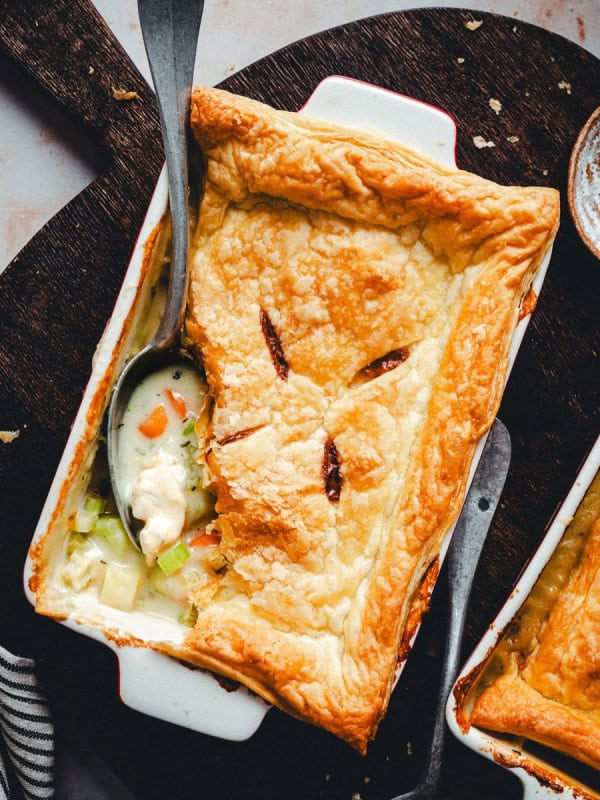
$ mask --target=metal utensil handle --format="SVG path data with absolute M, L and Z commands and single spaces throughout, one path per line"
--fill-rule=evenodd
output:
M 203 0 L 138 0 L 138 10 L 143 37 L 156 92 L 166 157 L 172 227 L 172 239 L 169 290 L 162 319 L 152 345 L 166 348 L 173 344 L 182 326 L 187 292 L 189 236 L 187 138 L 190 91 L 192 83 L 198 35 L 204 4 Z
M 478 470 L 468 494 L 447 554 L 449 593 L 448 627 L 445 659 L 438 692 L 438 713 L 435 720 L 431 747 L 425 773 L 427 777 L 426 783 L 430 786 L 437 785 L 440 777 L 445 729 L 445 705 L 460 666 L 461 646 L 464 628 L 466 606 L 468 602 L 476 569 L 493 516 L 503 488 L 510 461 L 511 446 L 508 431 L 502 422 L 497 418 L 491 429 L 479 463 L 487 462 L 485 471 Z

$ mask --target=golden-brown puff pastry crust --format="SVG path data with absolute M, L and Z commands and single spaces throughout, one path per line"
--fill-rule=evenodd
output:
M 328 125 L 218 90 L 200 88 L 193 93 L 191 125 L 207 159 L 206 185 L 194 245 L 187 330 L 202 355 L 215 403 L 206 457 L 210 483 L 217 493 L 217 527 L 229 569 L 197 593 L 198 620 L 184 647 L 186 658 L 237 679 L 289 713 L 330 730 L 363 752 L 384 713 L 395 674 L 399 644 L 421 580 L 460 509 L 474 448 L 494 418 L 504 384 L 509 345 L 522 298 L 558 226 L 558 194 L 552 189 L 503 187 L 466 172 L 449 170 L 374 134 Z
M 552 608 L 537 645 L 524 664 L 516 666 L 513 672 L 503 676 L 484 691 L 476 703 L 471 719 L 473 724 L 492 729 L 526 736 L 558 749 L 600 769 L 600 517 L 591 528 L 581 559 Z

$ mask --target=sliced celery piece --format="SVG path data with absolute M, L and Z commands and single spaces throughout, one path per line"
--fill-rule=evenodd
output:
M 117 515 L 106 514 L 98 517 L 92 529 L 93 533 L 98 535 L 102 538 L 115 554 L 120 557 L 124 557 L 128 550 L 132 548 L 129 538 L 121 520 Z
M 98 518 L 104 511 L 106 504 L 106 500 L 94 494 L 90 494 L 85 497 L 82 507 L 77 511 L 74 522 L 73 530 L 80 533 L 91 533 Z
M 85 499 L 83 508 L 87 511 L 98 516 L 103 513 L 106 505 L 106 500 L 96 495 L 87 495 Z
M 182 567 L 184 563 L 189 559 L 190 553 L 185 542 L 181 541 L 160 555 L 157 560 L 158 565 L 167 576 L 172 574 Z
M 74 522 L 73 530 L 78 533 L 89 533 L 92 529 L 98 517 L 96 513 L 86 509 L 85 506 L 77 511 Z
M 187 437 L 194 433 L 195 428 L 196 418 L 191 416 L 184 424 L 182 430 L 182 436 Z

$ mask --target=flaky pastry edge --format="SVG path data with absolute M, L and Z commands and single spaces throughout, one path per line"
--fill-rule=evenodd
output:
M 364 683 L 345 694 L 339 686 L 323 687 L 321 705 L 307 705 L 295 682 L 302 649 L 278 642 L 276 659 L 266 661 L 263 654 L 273 647 L 273 636 L 260 626 L 242 623 L 213 625 L 208 635 L 191 634 L 185 644 L 186 657 L 249 686 L 270 702 L 297 717 L 326 728 L 364 752 L 385 711 L 395 675 L 396 658 L 411 605 L 427 567 L 436 559 L 444 537 L 460 511 L 475 447 L 494 419 L 502 395 L 512 334 L 518 318 L 520 302 L 556 233 L 559 217 L 558 192 L 544 188 L 501 187 L 469 173 L 449 170 L 395 143 L 383 141 L 371 133 L 338 127 L 270 107 L 220 90 L 200 88 L 192 94 L 192 128 L 208 160 L 206 192 L 210 204 L 211 193 L 218 195 L 217 209 L 226 193 L 230 202 L 240 202 L 250 194 L 266 194 L 309 208 L 332 212 L 346 218 L 397 228 L 424 213 L 440 221 L 433 231 L 431 246 L 443 250 L 447 235 L 458 237 L 454 257 L 459 268 L 470 261 L 487 262 L 461 309 L 445 349 L 424 425 L 426 432 L 405 484 L 413 488 L 396 512 L 397 527 L 405 531 L 421 556 L 409 586 L 395 586 L 393 536 L 378 560 L 367 603 L 368 615 L 354 658 L 363 667 Z M 432 470 L 441 443 L 446 452 L 445 462 Z M 321 173 L 315 178 L 315 154 L 320 154 Z M 483 327 L 487 331 L 483 340 L 470 333 Z M 207 214 L 208 225 L 219 224 Z M 455 386 L 466 389 L 457 396 Z

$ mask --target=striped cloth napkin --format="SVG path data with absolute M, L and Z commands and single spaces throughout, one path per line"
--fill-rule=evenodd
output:
M 47 702 L 38 682 L 35 671 L 35 663 L 31 659 L 15 656 L 0 646 L 0 800 L 15 800 L 22 795 L 27 800 L 41 800 L 54 797 L 54 728 Z

